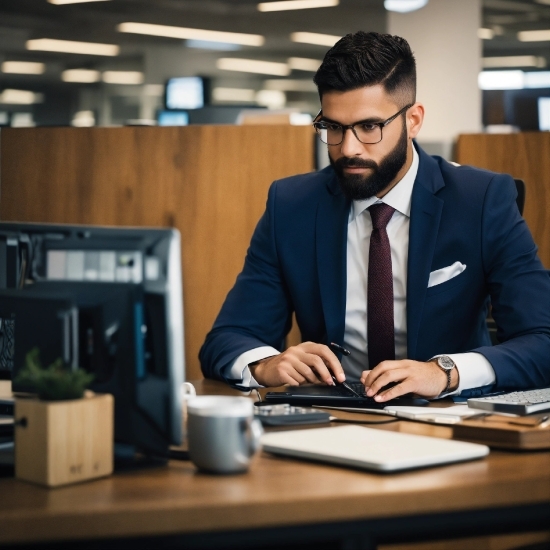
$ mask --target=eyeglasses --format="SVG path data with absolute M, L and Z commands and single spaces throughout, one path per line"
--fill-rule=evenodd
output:
M 329 145 L 339 145 L 343 142 L 346 130 L 351 129 L 358 141 L 364 144 L 375 144 L 380 142 L 383 137 L 383 128 L 389 124 L 400 115 L 415 104 L 408 104 L 391 117 L 382 122 L 374 122 L 366 120 L 357 122 L 351 125 L 342 125 L 338 123 L 324 120 L 317 120 L 323 115 L 321 110 L 314 120 L 313 125 L 322 142 Z

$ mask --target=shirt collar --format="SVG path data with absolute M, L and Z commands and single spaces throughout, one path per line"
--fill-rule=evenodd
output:
M 362 213 L 366 209 L 377 202 L 381 202 L 387 204 L 405 216 L 410 217 L 411 202 L 414 183 L 417 175 L 419 164 L 419 156 L 413 144 L 413 159 L 410 168 L 399 182 L 383 197 L 379 199 L 375 196 L 365 200 L 357 201 L 353 201 L 353 206 L 350 211 L 350 222 Z

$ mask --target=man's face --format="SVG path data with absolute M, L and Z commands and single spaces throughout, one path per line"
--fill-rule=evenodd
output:
M 338 145 L 329 145 L 328 149 L 330 161 L 336 173 L 343 192 L 352 200 L 364 200 L 375 195 L 381 197 L 391 189 L 405 174 L 412 159 L 412 151 L 409 146 L 409 136 L 403 114 L 383 128 L 383 139 L 379 143 L 367 145 L 359 142 L 351 130 L 346 131 L 343 142 Z M 359 121 L 383 122 L 399 111 L 404 106 L 396 104 L 380 85 L 376 85 L 346 92 L 333 91 L 324 94 L 322 100 L 323 118 L 344 125 L 353 124 Z

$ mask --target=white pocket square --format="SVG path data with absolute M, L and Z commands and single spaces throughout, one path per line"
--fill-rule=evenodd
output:
M 428 288 L 441 284 L 459 275 L 465 270 L 467 266 L 458 261 L 451 265 L 434 271 L 430 273 L 428 284 Z

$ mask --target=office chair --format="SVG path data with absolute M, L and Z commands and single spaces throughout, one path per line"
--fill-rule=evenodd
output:
M 522 216 L 523 213 L 525 198 L 526 188 L 525 183 L 522 179 L 513 178 L 516 185 L 517 192 L 516 203 L 519 211 Z M 497 336 L 497 327 L 495 322 L 491 315 L 491 312 L 489 311 L 487 319 L 487 325 L 492 345 L 495 345 L 499 343 Z

